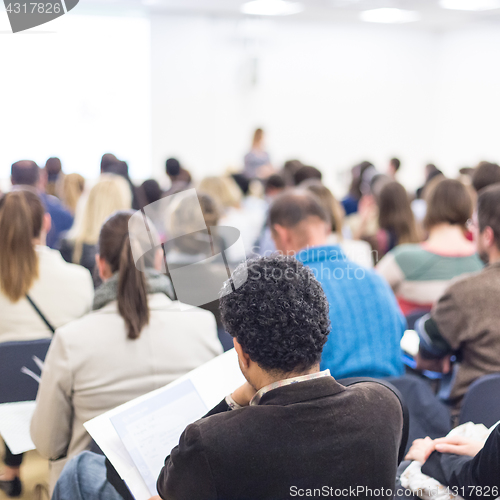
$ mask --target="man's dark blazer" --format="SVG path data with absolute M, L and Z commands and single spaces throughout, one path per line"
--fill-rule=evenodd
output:
M 264 499 L 275 500 L 306 496 L 308 489 L 319 489 L 334 496 L 353 496 L 357 498 L 391 498 L 394 487 L 399 450 L 402 438 L 403 419 L 402 406 L 397 396 L 385 386 L 372 382 L 360 383 L 347 387 L 342 386 L 330 376 L 297 383 L 272 390 L 263 395 L 258 405 L 228 411 L 227 404 L 223 401 L 204 418 L 188 426 L 181 436 L 179 444 L 167 458 L 157 483 L 158 492 L 163 499 L 188 500 L 248 500 Z

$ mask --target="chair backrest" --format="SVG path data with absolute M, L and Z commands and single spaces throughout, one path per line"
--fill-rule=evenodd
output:
M 0 403 L 5 403 L 25 401 L 34 401 L 37 394 L 41 372 L 40 362 L 44 361 L 52 338 L 30 341 L 10 342 L 0 343 Z
M 408 444 L 408 450 L 415 439 L 429 437 L 433 439 L 444 436 L 451 430 L 451 416 L 448 407 L 442 402 L 437 397 L 433 392 L 429 382 L 420 377 L 413 375 L 405 375 L 401 377 L 390 377 L 385 380 L 396 387 L 402 396 L 407 406 L 410 418 Z
M 489 428 L 500 420 L 500 373 L 483 376 L 475 381 L 469 388 L 464 398 L 461 409 L 459 420 L 459 424 L 470 422 L 478 424 L 483 424 Z

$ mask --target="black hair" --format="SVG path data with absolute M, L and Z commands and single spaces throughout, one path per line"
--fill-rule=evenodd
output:
M 264 370 L 271 372 L 291 373 L 305 371 L 320 361 L 323 348 L 330 331 L 329 306 L 323 290 L 311 270 L 293 257 L 273 256 L 250 260 L 238 267 L 233 274 L 233 282 L 242 284 L 234 291 L 226 295 L 224 287 L 220 301 L 221 318 L 226 331 L 238 341 L 245 353 Z
M 147 203 L 149 204 L 157 201 L 161 198 L 163 193 L 157 181 L 153 179 L 149 179 L 144 181 L 141 187 L 145 197 Z
M 279 190 L 283 189 L 287 186 L 284 179 L 282 175 L 277 174 L 272 174 L 272 175 L 268 177 L 265 181 L 265 192 L 272 189 Z
M 175 158 L 170 158 L 166 160 L 166 171 L 167 175 L 175 177 L 175 176 L 180 175 L 179 174 L 181 170 L 180 162 Z
M 301 166 L 294 174 L 294 183 L 296 187 L 304 181 L 309 179 L 313 179 L 322 180 L 322 173 L 316 168 L 312 166 Z
M 240 189 L 244 196 L 248 195 L 249 191 L 250 184 L 250 180 L 244 175 L 240 173 L 234 173 L 236 174 L 232 174 L 232 177 Z

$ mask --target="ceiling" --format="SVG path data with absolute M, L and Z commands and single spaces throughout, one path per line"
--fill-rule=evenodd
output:
M 305 7 L 302 13 L 283 17 L 285 20 L 302 21 L 344 23 L 360 22 L 359 13 L 364 10 L 388 7 L 393 7 L 420 12 L 421 20 L 411 25 L 431 29 L 442 30 L 453 29 L 473 23 L 500 23 L 500 9 L 485 11 L 463 11 L 443 9 L 439 5 L 437 0 L 300 0 Z M 240 13 L 240 8 L 245 0 L 85 0 L 85 8 L 92 10 L 110 10 L 139 9 L 146 12 L 161 14 L 204 15 L 220 17 L 247 17 Z

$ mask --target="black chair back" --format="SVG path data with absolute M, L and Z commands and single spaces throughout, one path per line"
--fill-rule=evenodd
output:
M 483 424 L 489 428 L 500 420 L 500 373 L 483 376 L 475 381 L 469 388 L 464 398 L 461 409 L 459 420 L 459 424 L 470 422 L 478 424 Z
M 6 403 L 26 401 L 34 401 L 38 390 L 39 382 L 41 375 L 41 364 L 45 359 L 52 338 L 38 340 L 30 341 L 10 342 L 0 343 L 0 403 Z

